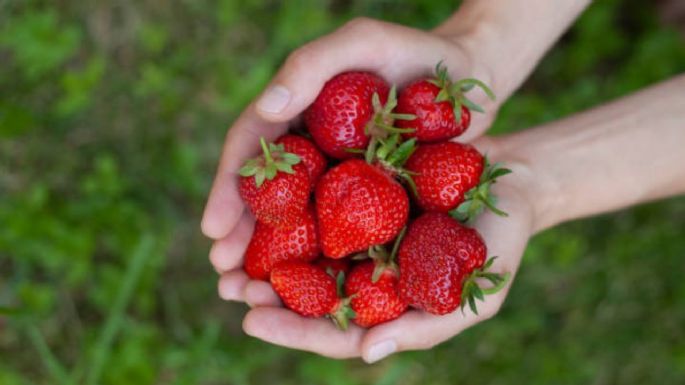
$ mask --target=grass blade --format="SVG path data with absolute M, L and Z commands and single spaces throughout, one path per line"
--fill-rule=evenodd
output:
M 70 380 L 66 370 L 54 355 L 47 344 L 43 336 L 36 325 L 30 325 L 27 329 L 28 336 L 35 349 L 36 349 L 43 364 L 51 377 L 59 384 L 66 384 L 70 383 Z
M 145 263 L 149 258 L 154 244 L 152 236 L 146 234 L 140 241 L 132 256 L 124 276 L 118 295 L 96 342 L 85 383 L 87 385 L 95 385 L 99 380 L 104 366 L 108 359 L 111 352 L 113 342 L 123 323 L 125 312 L 129 304 L 135 288 L 142 274 Z

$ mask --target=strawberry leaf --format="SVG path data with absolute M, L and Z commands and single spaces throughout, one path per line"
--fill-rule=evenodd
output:
M 445 89 L 441 89 L 434 99 L 435 102 L 438 103 L 450 100 L 450 96 L 448 91 Z
M 281 162 L 276 162 L 275 165 L 279 172 L 280 171 L 290 174 L 294 174 L 295 172 L 290 164 Z
M 462 108 L 461 104 L 457 103 L 456 103 L 453 108 L 453 112 L 455 120 L 456 123 L 459 124 L 461 123 L 462 117 Z
M 244 177 L 252 176 L 256 174 L 258 170 L 258 166 L 255 163 L 257 162 L 253 162 L 249 161 L 239 170 L 239 174 Z
M 461 100 L 461 103 L 472 111 L 476 111 L 481 113 L 485 112 L 483 108 L 479 105 L 473 102 L 464 96 Z
M 285 152 L 280 155 L 281 159 L 288 164 L 293 165 L 295 165 L 301 162 L 301 158 L 298 155 L 290 153 Z
M 261 187 L 265 180 L 265 170 L 261 168 L 256 172 L 255 177 L 255 183 L 258 188 Z
M 265 167 L 264 172 L 265 170 L 265 175 L 266 179 L 270 180 L 274 179 L 278 171 L 275 163 L 273 162 L 269 162 Z

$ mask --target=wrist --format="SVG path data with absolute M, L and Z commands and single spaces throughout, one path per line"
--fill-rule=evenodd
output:
M 546 0 L 532 0 L 528 2 L 505 0 L 471 1 L 467 0 L 449 19 L 435 29 L 434 32 L 452 41 L 465 51 L 472 61 L 472 68 L 487 68 L 491 75 L 490 84 L 501 103 L 508 98 L 528 76 L 550 47 L 576 18 L 589 3 L 589 0 L 564 0 L 553 2 Z
M 567 191 L 563 186 L 563 172 L 555 169 L 555 164 L 552 159 L 546 160 L 536 150 L 539 142 L 551 139 L 539 137 L 540 131 L 535 129 L 501 137 L 492 138 L 496 143 L 496 156 L 498 160 L 505 162 L 507 168 L 512 169 L 512 183 L 518 191 L 523 201 L 527 203 L 531 212 L 531 229 L 534 234 L 558 224 L 563 221 L 566 215 L 565 211 L 569 206 L 567 198 Z

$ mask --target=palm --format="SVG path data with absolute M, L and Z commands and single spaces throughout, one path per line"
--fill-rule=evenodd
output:
M 443 316 L 436 316 L 413 310 L 405 314 L 398 319 L 367 330 L 353 326 L 345 332 L 338 331 L 329 320 L 321 319 L 307 319 L 281 307 L 278 298 L 267 284 L 255 286 L 248 293 L 247 302 L 257 306 L 247 314 L 243 325 L 247 333 L 275 344 L 314 352 L 327 356 L 339 358 L 352 357 L 364 355 L 372 344 L 389 339 L 397 340 L 400 350 L 425 349 L 448 339 L 469 327 L 494 315 L 502 304 L 512 279 L 504 290 L 486 298 L 486 302 L 478 303 L 479 316 L 467 310 L 463 313 L 459 311 Z M 510 215 L 505 218 L 486 212 L 474 225 L 486 241 L 489 256 L 498 256 L 492 270 L 498 272 L 510 272 L 512 277 L 517 269 L 531 230 L 531 208 L 518 186 L 520 182 L 513 174 L 503 178 L 495 187 L 495 192 L 500 198 L 499 206 Z

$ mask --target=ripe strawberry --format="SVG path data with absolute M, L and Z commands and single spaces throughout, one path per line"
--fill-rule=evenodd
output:
M 408 217 L 409 205 L 408 198 L 402 186 L 380 169 L 357 159 L 350 159 L 329 170 L 321 179 L 315 191 L 315 199 L 321 246 L 324 254 L 330 258 L 342 258 L 352 253 L 365 250 L 371 246 L 385 243 L 393 239 L 405 225 Z
M 511 171 L 498 164 L 490 166 L 487 160 L 472 145 L 451 142 L 421 145 L 409 158 L 405 165 L 405 169 L 410 173 L 415 184 L 416 194 L 416 199 L 420 207 L 428 211 L 448 212 L 457 219 L 467 221 L 476 217 L 486 207 L 499 215 L 506 216 L 506 214 L 495 207 L 495 197 L 490 194 L 490 186 L 495 182 L 497 178 Z
M 401 128 L 415 128 L 414 132 L 405 134 L 405 137 L 415 137 L 421 142 L 433 142 L 445 140 L 461 135 L 469 127 L 471 116 L 470 111 L 484 112 L 482 108 L 467 98 L 464 94 L 475 86 L 482 88 L 489 97 L 494 100 L 495 96 L 485 84 L 476 79 L 463 79 L 453 83 L 447 73 L 447 69 L 438 62 L 435 78 L 420 79 L 408 85 L 400 94 L 396 111 L 398 113 L 416 115 L 414 120 L 399 120 L 396 125 Z
M 308 207 L 299 218 L 295 226 L 284 228 L 269 225 L 261 222 L 257 222 L 249 244 L 245 253 L 244 269 L 249 276 L 254 279 L 267 280 L 274 266 L 282 262 L 295 260 L 302 261 L 311 261 L 319 255 L 320 251 L 313 207 Z
M 320 268 L 304 262 L 296 261 L 280 263 L 272 271 L 270 280 L 275 291 L 287 307 L 299 314 L 308 317 L 317 317 L 328 316 L 340 328 L 345 330 L 348 324 L 347 320 L 355 315 L 348 306 L 349 300 L 340 298 L 339 289 L 344 278 L 342 273 L 339 277 L 338 281 Z
M 257 219 L 258 221 L 275 226 L 291 226 L 306 208 L 311 186 L 307 169 L 298 156 L 284 151 L 283 145 L 266 144 L 264 138 L 260 138 L 263 155 L 247 161 L 240 170 L 239 193 Z
M 341 273 L 348 274 L 350 267 L 350 261 L 348 258 L 338 259 L 334 259 L 323 257 L 321 257 L 313 263 L 322 269 L 327 272 L 330 276 L 337 277 Z
M 397 249 L 402 237 L 402 232 L 397 239 L 392 253 L 388 254 L 383 247 L 374 247 L 371 251 L 372 260 L 362 262 L 353 268 L 345 283 L 345 293 L 351 299 L 350 306 L 356 315 L 353 321 L 360 326 L 369 327 L 398 318 L 402 314 L 406 311 L 408 304 L 399 294 L 398 282 L 399 278 L 399 270 L 394 260 Z
M 486 245 L 477 231 L 462 225 L 444 213 L 429 212 L 422 215 L 410 224 L 406 236 L 399 247 L 399 263 L 401 274 L 399 283 L 400 295 L 412 306 L 434 314 L 442 315 L 454 311 L 460 304 L 463 308 L 467 302 L 473 312 L 477 314 L 475 299 L 482 300 L 485 294 L 491 294 L 501 289 L 507 278 L 507 274 L 503 277 L 498 274 L 487 272 L 494 258 L 486 261 Z M 476 278 L 485 278 L 492 282 L 494 287 L 486 289 L 480 288 L 476 282 Z
M 389 87 L 384 80 L 373 74 L 365 72 L 345 72 L 334 77 L 326 83 L 314 102 L 305 112 L 304 117 L 305 122 L 316 144 L 326 153 L 332 157 L 342 159 L 354 156 L 349 150 L 363 151 L 369 143 L 370 139 L 367 126 L 380 111 L 375 111 L 372 101 L 374 93 L 378 95 L 380 104 L 385 104 L 388 97 Z
M 301 136 L 288 134 L 280 137 L 274 142 L 277 144 L 282 144 L 285 151 L 299 156 L 302 162 L 307 169 L 312 187 L 317 183 L 320 177 L 325 171 L 327 163 L 326 159 L 316 146 L 316 145 L 309 140 Z

